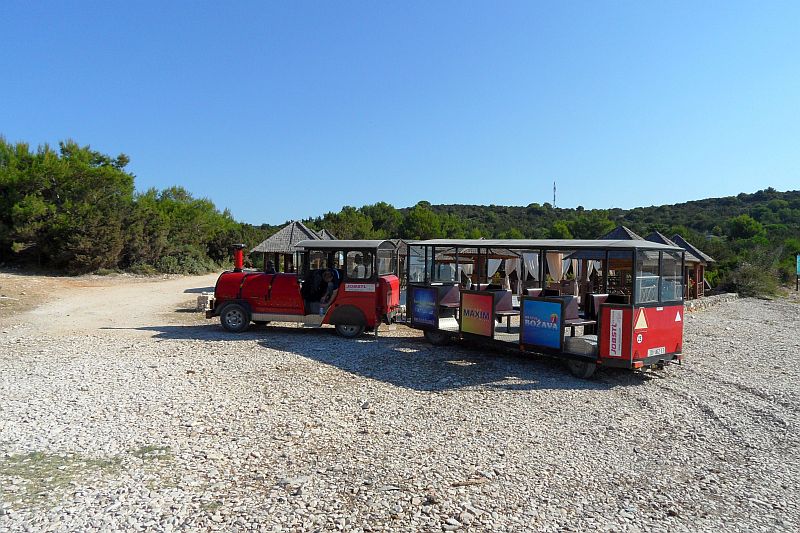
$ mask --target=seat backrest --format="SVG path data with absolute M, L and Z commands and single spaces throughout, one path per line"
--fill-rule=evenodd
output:
M 561 280 L 560 285 L 561 293 L 569 295 L 577 295 L 577 280 Z
M 529 289 L 525 289 L 526 293 L 527 296 L 538 297 L 542 294 L 542 288 L 527 288 Z
M 484 291 L 482 290 L 487 290 L 490 284 L 488 283 L 481 283 L 477 284 L 473 284 L 473 286 L 472 290 L 479 290 Z
M 560 296 L 560 290 L 556 289 L 546 288 L 542 290 L 541 296 L 551 296 L 549 297 L 556 296 Z
M 601 305 L 607 301 L 609 294 L 589 294 L 589 299 L 587 303 L 588 308 L 587 311 L 588 316 L 592 319 L 596 319 L 598 318 Z
M 439 298 L 438 300 L 440 305 L 447 304 L 460 303 L 460 291 L 458 285 L 451 285 L 447 286 L 438 286 L 438 294 Z
M 498 291 L 494 292 L 495 310 L 498 311 L 511 311 L 513 308 L 512 293 L 509 289 L 504 291 Z
M 579 318 L 579 303 L 577 297 L 568 295 L 562 297 L 565 302 L 564 320 L 571 320 Z

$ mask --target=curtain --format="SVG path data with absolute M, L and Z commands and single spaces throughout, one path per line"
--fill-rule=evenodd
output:
M 539 253 L 523 253 L 523 259 L 526 271 L 533 277 L 533 279 L 538 281 L 539 271 Z
M 506 267 L 506 276 L 510 276 L 511 272 L 518 271 L 519 266 L 519 259 L 505 259 Z M 518 272 L 518 276 L 521 277 L 521 274 Z
M 597 260 L 587 260 L 587 265 L 586 280 L 590 277 L 594 271 L 600 272 L 602 266 L 601 261 Z
M 546 254 L 547 265 L 550 277 L 555 281 L 560 281 L 563 277 L 563 266 L 562 262 L 564 254 L 560 253 L 551 252 Z
M 465 288 L 470 289 L 472 285 L 472 275 L 474 266 L 471 262 L 466 264 L 459 263 L 458 268 L 459 272 L 458 277 L 458 282 L 461 283 L 462 278 L 461 274 L 463 273 L 466 277 L 466 284 Z
M 491 278 L 497 271 L 502 261 L 501 259 L 488 259 L 488 267 L 487 278 Z
M 577 280 L 577 265 L 578 261 L 575 259 L 563 259 L 561 262 L 562 266 L 561 277 L 562 280 L 567 274 L 571 266 L 573 275 Z

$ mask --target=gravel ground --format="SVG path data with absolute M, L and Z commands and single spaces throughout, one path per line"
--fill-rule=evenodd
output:
M 403 327 L 354 341 L 336 338 L 330 331 L 266 326 L 236 336 L 223 331 L 217 322 L 139 326 L 132 330 L 41 331 L 47 314 L 21 315 L 3 325 L 0 353 L 0 531 L 172 530 L 277 531 L 357 530 L 438 531 L 447 530 L 796 531 L 800 528 L 798 408 L 800 385 L 800 303 L 744 299 L 692 315 L 686 321 L 685 364 L 656 373 L 602 372 L 592 381 L 575 380 L 555 361 L 455 346 L 431 347 L 414 331 Z

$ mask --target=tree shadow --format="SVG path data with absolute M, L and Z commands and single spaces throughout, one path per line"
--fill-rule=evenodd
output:
M 209 293 L 213 293 L 215 289 L 214 285 L 209 287 L 203 287 L 189 288 L 184 290 L 183 292 L 185 293 L 189 293 L 198 294 L 206 292 Z
M 641 385 L 652 379 L 647 374 L 615 369 L 602 369 L 592 380 L 583 380 L 572 376 L 561 361 L 553 358 L 461 342 L 445 346 L 433 346 L 420 336 L 402 336 L 387 332 L 376 338 L 370 334 L 354 339 L 345 339 L 335 335 L 333 328 L 305 328 L 278 325 L 254 326 L 242 333 L 229 333 L 217 324 L 187 326 L 175 325 L 143 327 L 135 329 L 156 332 L 155 338 L 177 340 L 236 341 L 256 342 L 264 348 L 292 353 L 352 374 L 417 391 L 436 392 L 461 389 L 494 390 L 602 390 Z

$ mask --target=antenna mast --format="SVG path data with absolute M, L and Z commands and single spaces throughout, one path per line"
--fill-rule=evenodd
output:
M 555 208 L 557 204 L 556 203 L 556 183 L 554 180 L 553 189 L 553 207 Z

